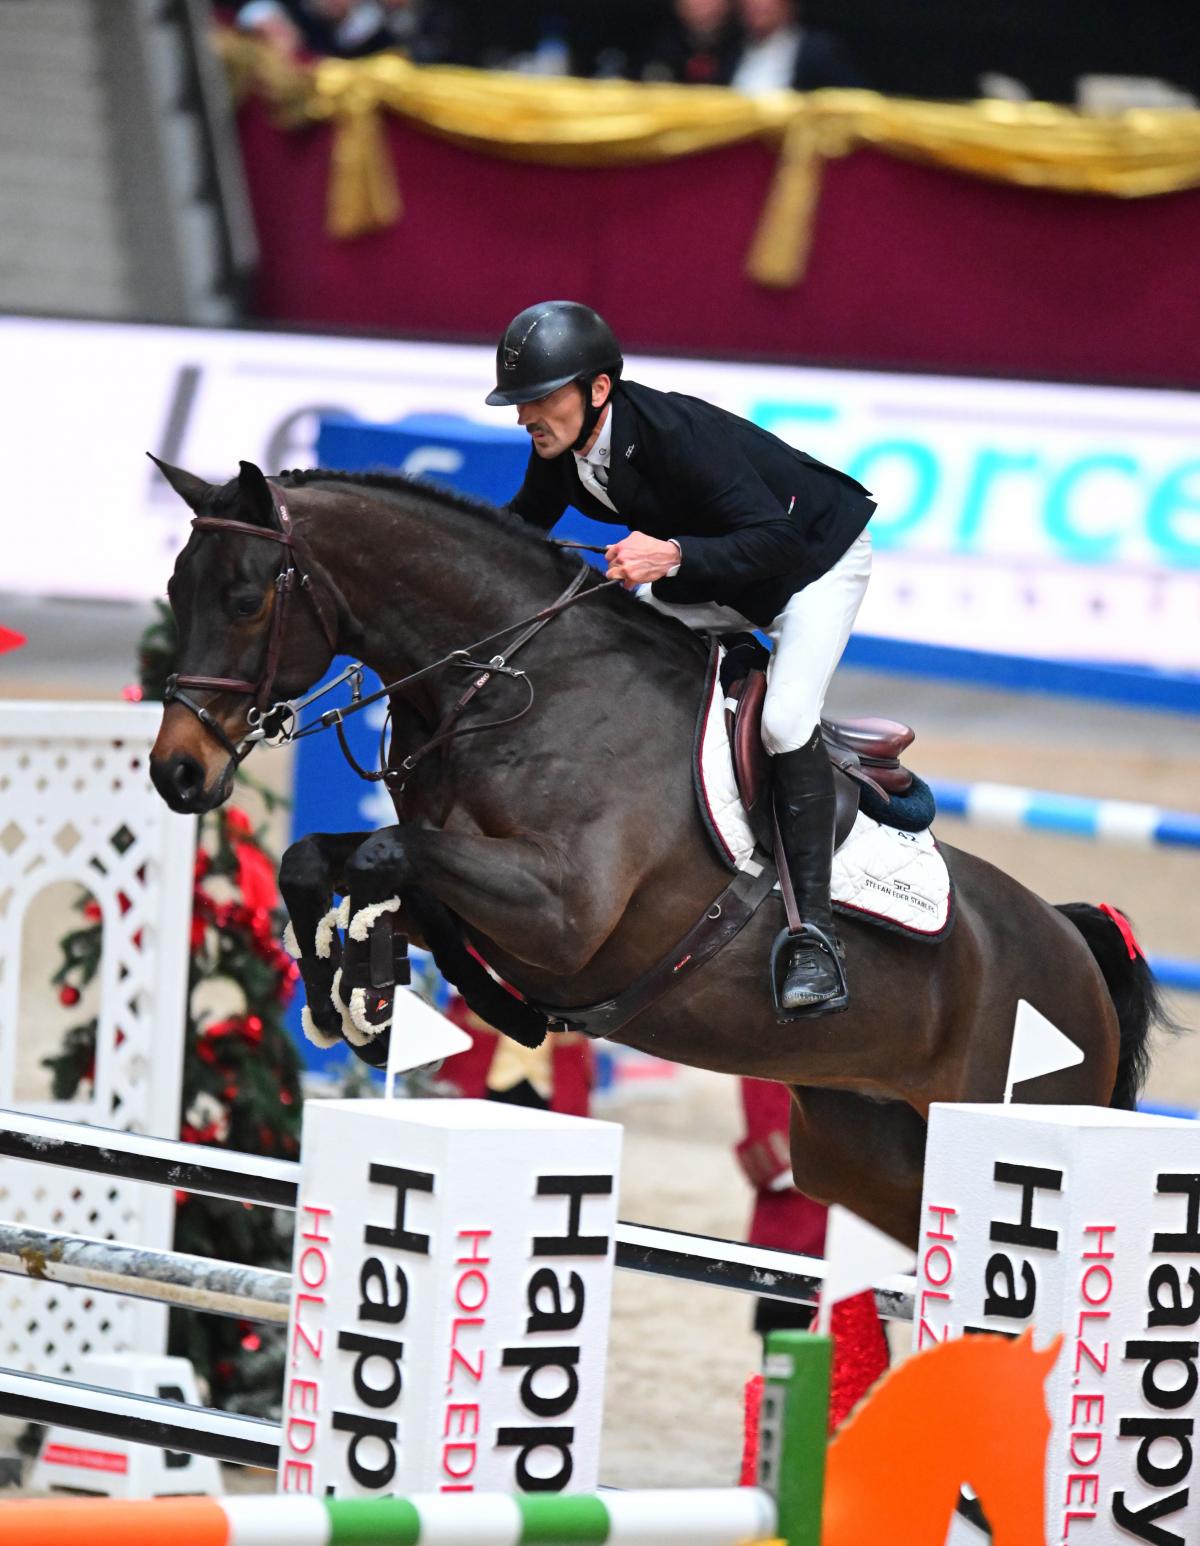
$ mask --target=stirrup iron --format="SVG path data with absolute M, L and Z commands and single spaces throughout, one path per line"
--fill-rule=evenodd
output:
M 776 1018 L 781 1022 L 803 1019 L 812 1019 L 841 1012 L 849 1008 L 849 991 L 844 962 L 844 948 L 836 935 L 814 924 L 802 922 L 795 932 L 785 927 L 777 935 L 772 947 L 770 959 L 770 978 Z M 781 999 L 793 948 L 798 945 L 807 945 L 817 948 L 827 957 L 837 981 L 836 989 L 827 997 L 792 1008 L 785 1007 Z

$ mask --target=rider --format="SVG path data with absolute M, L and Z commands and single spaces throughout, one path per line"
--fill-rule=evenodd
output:
M 732 413 L 700 400 L 623 381 L 621 347 L 602 317 L 581 303 L 551 300 L 523 310 L 506 329 L 497 349 L 497 384 L 487 403 L 514 407 L 533 444 L 525 480 L 510 504 L 513 511 L 543 531 L 553 527 L 569 504 L 596 519 L 634 529 L 607 549 L 608 573 L 660 610 L 702 631 L 724 634 L 762 628 L 774 643 L 762 720 L 762 741 L 771 755 L 775 806 L 804 931 L 792 940 L 777 997 L 788 1014 L 824 1015 L 848 1006 L 845 973 L 830 902 L 835 803 L 832 769 L 822 743 L 820 720 L 825 694 L 863 598 L 870 572 L 871 546 L 865 527 L 876 506 L 861 485 Z

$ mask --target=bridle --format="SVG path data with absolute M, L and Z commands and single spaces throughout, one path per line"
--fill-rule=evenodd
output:
M 342 752 L 354 772 L 367 781 L 385 781 L 399 794 L 415 767 L 428 753 L 458 737 L 515 723 L 532 710 L 535 689 L 526 672 L 508 665 L 508 660 L 566 608 L 622 582 L 610 579 L 585 590 L 592 569 L 586 562 L 554 603 L 365 696 L 361 693 L 362 663 L 355 661 L 333 680 L 298 700 L 269 704 L 277 671 L 290 599 L 297 588 L 307 597 L 332 653 L 338 654 L 336 628 L 330 625 L 311 577 L 312 557 L 293 525 L 279 486 L 266 480 L 280 529 L 220 517 L 194 516 L 191 523 L 194 530 L 235 532 L 275 542 L 283 547 L 281 566 L 274 583 L 275 592 L 263 671 L 257 681 L 176 673 L 168 677 L 163 697 L 164 705 L 176 702 L 188 709 L 239 765 L 260 740 L 282 746 L 335 726 Z M 382 749 L 386 726 L 381 734 L 381 768 L 375 772 L 362 768 L 351 752 L 343 727 L 346 718 L 424 678 L 446 668 L 465 668 L 476 674 L 423 744 L 404 759 L 400 770 L 385 767 Z M 457 723 L 469 704 L 497 674 L 523 682 L 528 700 L 517 713 L 468 727 Z M 248 733 L 236 744 L 212 714 L 180 688 L 241 694 L 254 699 L 247 713 Z M 350 705 L 327 711 L 305 726 L 295 724 L 302 709 L 349 679 L 353 685 Z M 483 646 L 515 633 L 506 650 L 484 661 L 474 658 Z M 582 542 L 550 540 L 565 548 L 601 553 L 606 549 Z
M 264 666 L 257 681 L 174 673 L 167 679 L 163 704 L 178 702 L 191 712 L 239 764 L 265 734 L 263 724 L 274 685 L 291 598 L 297 589 L 306 597 L 332 653 L 337 654 L 337 630 L 328 617 L 311 579 L 312 559 L 305 543 L 295 530 L 284 497 L 276 484 L 266 481 L 278 523 L 278 529 L 221 517 L 195 516 L 191 523 L 193 530 L 234 532 L 278 543 L 283 549 L 280 568 L 274 580 L 275 595 L 271 613 Z M 180 689 L 233 693 L 253 698 L 247 716 L 249 733 L 236 744 L 209 710 Z

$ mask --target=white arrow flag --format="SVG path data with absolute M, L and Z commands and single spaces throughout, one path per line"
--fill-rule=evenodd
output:
M 893 1275 L 912 1270 L 913 1252 L 845 1208 L 834 1205 L 829 1208 L 825 1248 L 826 1274 L 820 1295 L 816 1330 L 828 1335 L 834 1304 L 882 1283 Z
M 1025 1000 L 1019 1000 L 1017 1010 L 1004 1098 L 1005 1103 L 1011 1102 L 1014 1084 L 1078 1065 L 1084 1061 L 1085 1052 L 1055 1027 L 1052 1022 Z
M 396 1075 L 446 1058 L 469 1048 L 473 1044 L 470 1035 L 436 1011 L 409 988 L 399 986 L 395 993 L 385 1091 L 386 1098 L 393 1098 Z

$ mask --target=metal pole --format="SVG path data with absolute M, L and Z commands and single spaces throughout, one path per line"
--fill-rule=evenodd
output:
M 39 1162 L 235 1200 L 295 1210 L 300 1166 L 292 1162 L 247 1155 L 234 1151 L 145 1136 L 10 1110 L 0 1110 L 0 1156 Z
M 0 1109 L 0 1155 L 55 1165 L 292 1210 L 296 1208 L 300 1167 L 296 1163 L 127 1133 Z M 616 1263 L 619 1267 L 794 1302 L 813 1303 L 825 1276 L 823 1259 L 620 1221 L 617 1227 Z M 912 1320 L 915 1280 L 901 1275 L 874 1289 L 880 1314 L 891 1319 Z
M 288 1320 L 292 1278 L 288 1273 L 214 1261 L 203 1257 L 131 1246 L 0 1222 L 0 1271 L 93 1290 L 119 1293 L 200 1311 L 282 1324 Z
M 277 1469 L 282 1434 L 279 1425 L 257 1418 L 45 1376 L 33 1375 L 0 1367 L 0 1414 L 23 1420 L 78 1429 L 108 1437 L 207 1456 L 225 1462 Z
M 825 1279 L 826 1261 L 786 1251 L 683 1233 L 622 1221 L 617 1226 L 616 1265 L 622 1268 L 804 1304 L 815 1303 Z M 914 1311 L 915 1280 L 910 1276 L 897 1276 L 874 1288 L 878 1312 L 885 1318 L 912 1321 Z

